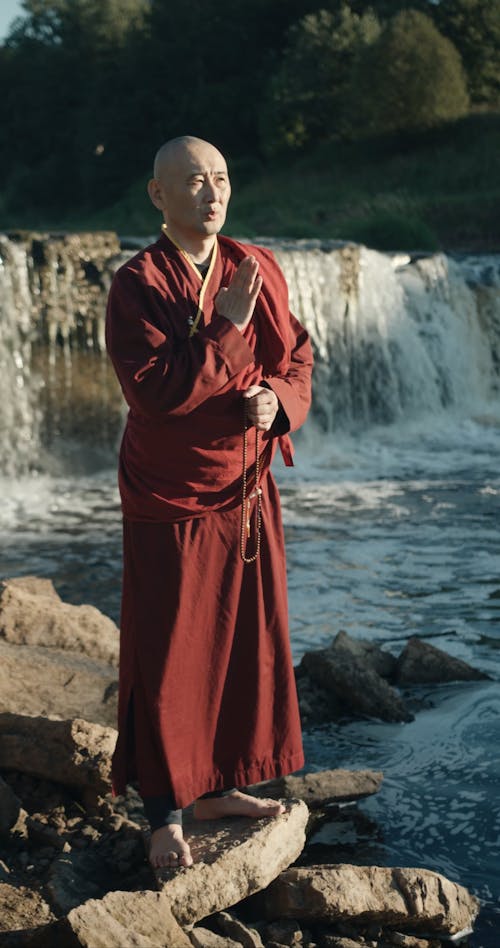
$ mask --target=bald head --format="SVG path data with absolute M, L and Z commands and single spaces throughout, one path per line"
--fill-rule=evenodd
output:
M 188 251 L 201 245 L 200 254 L 212 243 L 224 223 L 231 191 L 225 158 L 217 148 L 205 140 L 192 136 L 182 136 L 166 142 L 157 152 L 154 163 L 154 176 L 148 185 L 148 193 L 153 203 L 162 213 L 169 235 Z
M 168 176 L 171 171 L 190 155 L 194 155 L 200 148 L 204 150 L 209 150 L 218 155 L 224 168 L 226 168 L 226 163 L 221 153 L 213 145 L 202 139 L 192 136 L 179 136 L 167 141 L 160 147 L 155 156 L 153 171 L 154 178 L 158 180 L 163 179 Z

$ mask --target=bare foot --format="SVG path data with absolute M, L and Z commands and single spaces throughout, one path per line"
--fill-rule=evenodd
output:
M 182 826 L 175 824 L 169 824 L 156 830 L 152 833 L 149 854 L 149 859 L 153 868 L 175 868 L 192 866 L 193 862 L 189 846 L 184 839 Z
M 252 818 L 274 817 L 286 811 L 285 807 L 279 801 L 255 797 L 235 789 L 228 795 L 221 797 L 213 797 L 195 800 L 194 809 L 194 818 L 202 820 L 215 819 L 227 816 L 246 816 Z

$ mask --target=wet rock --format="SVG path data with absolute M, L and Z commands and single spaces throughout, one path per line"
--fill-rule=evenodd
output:
M 93 661 L 85 656 L 36 646 L 14 645 L 0 639 L 0 711 L 36 715 L 52 715 L 63 718 L 70 718 L 85 715 L 97 723 L 110 725 L 116 722 L 117 706 L 117 679 L 115 670 L 102 663 Z
M 329 715 L 331 720 L 345 714 L 375 717 L 387 721 L 399 722 L 412 720 L 412 716 L 407 709 L 400 695 L 379 674 L 366 664 L 364 660 L 355 656 L 350 649 L 339 647 L 334 650 L 330 648 L 305 653 L 298 668 L 298 686 L 300 691 L 300 675 L 303 670 L 315 686 L 321 688 L 324 694 L 324 699 L 329 702 Z
M 420 869 L 341 865 L 313 866 L 306 868 L 293 868 L 284 872 L 267 890 L 265 903 L 267 918 L 286 917 L 315 921 L 356 920 L 364 924 L 375 922 L 381 925 L 450 934 L 454 934 L 471 927 L 478 913 L 479 903 L 465 888 L 432 871 Z
M 305 843 L 305 830 L 309 811 L 303 801 L 288 801 L 286 811 L 276 818 L 255 820 L 239 817 L 225 820 L 195 821 L 187 817 L 185 821 L 185 830 L 195 862 L 189 869 L 175 870 L 158 870 L 156 874 L 159 886 L 170 902 L 173 913 L 181 925 L 188 925 L 233 905 L 255 892 L 264 888 L 298 857 Z
M 409 639 L 398 660 L 395 674 L 397 682 L 401 684 L 420 683 L 440 683 L 444 682 L 482 680 L 489 679 L 489 676 L 473 668 L 463 661 L 453 657 L 429 643 L 414 636 Z
M 0 768 L 19 771 L 54 781 L 70 787 L 89 788 L 96 794 L 105 795 L 110 789 L 111 758 L 116 741 L 116 731 L 78 718 L 64 721 L 18 714 L 0 713 Z
M 278 797 L 286 799 L 296 798 L 304 800 L 310 809 L 320 808 L 329 803 L 356 800 L 375 793 L 379 791 L 383 778 L 383 773 L 369 770 L 353 771 L 339 769 L 317 772 L 299 776 L 286 776 L 249 787 L 249 791 L 261 797 Z
M 89 605 L 76 606 L 62 602 L 50 580 L 28 576 L 5 580 L 0 585 L 0 637 L 15 645 L 39 646 L 77 652 L 112 665 L 118 665 L 119 639 L 117 626 L 96 608 Z
M 192 948 L 192 943 L 173 916 L 165 894 L 151 891 L 133 892 L 113 891 L 100 900 L 90 900 L 69 912 L 67 916 L 46 929 L 47 945 L 81 948 Z
M 265 948 L 262 939 L 257 929 L 248 926 L 227 912 L 221 912 L 216 915 L 214 920 L 222 933 L 230 938 L 233 938 L 238 944 L 244 948 Z
M 17 797 L 8 784 L 0 777 L 0 835 L 6 835 L 13 829 L 19 821 L 25 822 L 26 814 L 22 807 L 22 803 Z
M 49 907 L 40 894 L 23 886 L 16 886 L 5 883 L 0 883 L 0 932 L 7 932 L 12 930 L 27 929 L 49 922 L 54 918 Z
M 383 678 L 389 679 L 393 678 L 397 660 L 390 652 L 384 650 L 376 643 L 367 640 L 351 638 L 345 631 L 340 631 L 331 644 L 328 649 L 333 655 L 350 655 L 375 672 Z

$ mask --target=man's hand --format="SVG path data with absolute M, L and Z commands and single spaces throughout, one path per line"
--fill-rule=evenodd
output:
M 247 391 L 243 393 L 243 397 L 247 400 L 247 416 L 248 422 L 260 431 L 268 431 L 271 427 L 278 411 L 279 407 L 279 402 L 277 396 L 271 389 L 257 385 L 252 385 Z
M 248 256 L 241 261 L 229 285 L 220 289 L 214 300 L 217 312 L 232 322 L 240 331 L 244 330 L 251 320 L 254 310 L 256 301 L 262 285 L 262 279 L 258 274 L 259 264 L 253 256 Z

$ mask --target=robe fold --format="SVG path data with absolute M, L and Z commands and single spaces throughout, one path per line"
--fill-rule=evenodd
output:
M 206 284 L 177 247 L 164 235 L 117 271 L 109 295 L 106 329 L 107 347 L 130 410 L 120 450 L 119 482 L 124 522 L 124 562 L 120 657 L 119 736 L 113 760 L 113 789 L 120 794 L 128 781 L 137 780 L 143 797 L 170 793 L 180 808 L 204 792 L 248 784 L 294 771 L 303 765 L 300 724 L 289 641 L 284 544 L 278 492 L 269 467 L 278 443 L 286 463 L 292 461 L 288 433 L 301 425 L 310 405 L 312 355 L 307 333 L 289 311 L 286 282 L 271 252 L 218 236 L 215 262 Z M 271 430 L 261 435 L 262 530 L 260 555 L 255 563 L 244 564 L 240 556 L 240 540 L 244 403 L 242 393 L 254 383 L 273 388 L 281 406 Z M 228 285 L 241 259 L 251 253 L 257 258 L 263 284 L 250 325 L 242 333 L 216 310 L 214 299 L 220 287 Z M 248 430 L 248 471 L 250 488 L 254 472 L 255 429 Z M 194 335 L 189 334 L 201 298 L 202 315 Z M 247 540 L 250 554 L 256 537 Z

